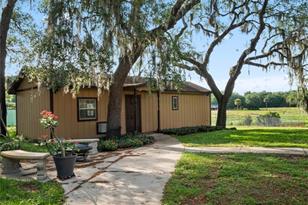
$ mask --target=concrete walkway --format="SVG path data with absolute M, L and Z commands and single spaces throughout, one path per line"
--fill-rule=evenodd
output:
M 200 153 L 250 153 L 269 154 L 290 155 L 308 156 L 308 149 L 302 148 L 279 148 L 259 147 L 185 147 L 184 150 L 185 152 Z
M 106 158 L 102 161 L 91 166 L 81 167 L 75 169 L 76 178 L 63 183 L 66 198 L 66 204 L 90 205 L 91 204 L 107 205 L 112 204 L 160 204 L 163 194 L 164 187 L 174 171 L 177 160 L 181 158 L 181 153 L 184 149 L 178 141 L 170 136 L 155 134 L 157 142 L 152 145 L 120 152 L 115 152 L 110 156 Z

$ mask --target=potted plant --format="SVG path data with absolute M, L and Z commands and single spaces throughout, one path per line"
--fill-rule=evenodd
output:
M 46 145 L 49 152 L 53 157 L 55 164 L 58 178 L 62 180 L 68 179 L 75 176 L 74 173 L 74 168 L 76 160 L 75 147 L 74 143 L 67 142 L 55 136 L 55 129 L 59 124 L 58 120 L 58 116 L 48 111 L 44 110 L 40 113 L 41 117 L 40 122 L 43 127 L 50 130 L 50 139 L 46 140 Z

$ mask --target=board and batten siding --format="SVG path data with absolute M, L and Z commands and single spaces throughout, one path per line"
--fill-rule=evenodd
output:
M 19 87 L 20 91 L 17 94 L 17 127 L 18 133 L 30 138 L 40 138 L 44 135 L 48 135 L 48 130 L 43 129 L 39 122 L 40 116 L 40 112 L 45 109 L 51 110 L 50 102 L 53 101 L 53 112 L 59 116 L 59 125 L 55 131 L 57 136 L 65 138 L 93 138 L 97 137 L 96 123 L 102 121 L 107 121 L 108 97 L 108 92 L 104 91 L 98 98 L 96 88 L 83 88 L 74 99 L 71 94 L 65 94 L 62 89 L 52 95 L 52 100 L 50 100 L 51 95 L 47 89 L 43 88 L 38 91 L 34 84 L 23 81 Z M 200 93 L 196 94 L 190 93 L 160 93 L 160 128 L 162 129 L 204 125 L 210 125 L 210 96 Z M 158 128 L 158 97 L 156 92 L 151 93 L 143 91 L 137 91 L 137 95 L 141 95 L 141 132 L 155 132 Z M 77 116 L 77 101 L 78 97 L 92 97 L 97 98 L 97 121 L 78 121 Z M 122 99 L 121 126 L 121 133 L 126 134 L 125 99 L 125 95 L 133 95 L 135 92 L 125 90 Z M 179 110 L 172 110 L 172 96 L 179 96 Z
M 153 93 L 143 92 L 141 94 L 141 128 L 142 132 L 152 132 L 157 131 L 158 125 L 158 108 L 157 103 L 158 105 L 157 97 L 157 93 Z
M 96 122 L 107 121 L 108 95 L 107 91 L 103 92 L 98 98 L 96 88 L 86 88 L 80 90 L 79 94 L 74 99 L 71 94 L 65 94 L 62 89 L 53 95 L 54 103 L 54 113 L 59 116 L 59 122 L 60 126 L 56 130 L 56 135 L 61 137 L 68 138 L 97 138 L 97 133 Z M 78 117 L 77 102 L 78 97 L 90 97 L 97 98 L 97 121 L 78 121 Z M 125 102 L 122 102 L 121 124 L 121 131 L 124 135 L 125 131 Z
M 160 112 L 161 124 L 160 122 L 161 129 L 174 128 L 187 127 L 191 126 L 210 125 L 210 107 L 209 96 L 200 94 L 182 94 L 162 93 L 160 96 Z M 179 100 L 179 110 L 172 110 L 172 96 L 178 96 Z
M 16 118 L 17 123 L 16 125 L 18 135 L 22 135 L 27 138 L 36 139 L 40 138 L 44 135 L 48 136 L 49 132 L 42 127 L 39 122 L 40 118 L 40 112 L 45 109 L 48 110 L 50 109 L 49 91 L 43 88 L 39 90 L 34 89 L 19 91 L 16 96 L 17 106 Z M 26 89 L 31 87 L 21 87 L 22 89 Z
M 175 128 L 205 125 L 210 125 L 210 96 L 203 94 L 181 93 L 160 93 L 160 129 Z M 142 132 L 152 132 L 157 131 L 158 127 L 158 98 L 156 92 L 150 93 L 146 92 L 142 92 L 141 97 L 141 108 L 142 128 Z M 172 110 L 172 96 L 179 96 L 179 110 Z

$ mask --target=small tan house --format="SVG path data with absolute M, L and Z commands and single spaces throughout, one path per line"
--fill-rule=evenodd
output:
M 40 116 L 40 112 L 45 109 L 53 112 L 59 116 L 59 125 L 56 129 L 56 135 L 65 138 L 90 138 L 97 137 L 103 133 L 105 129 L 107 117 L 108 97 L 108 91 L 103 92 L 98 98 L 96 87 L 86 88 L 81 89 L 76 98 L 73 98 L 71 94 L 65 94 L 62 87 L 58 92 L 54 93 L 43 87 L 38 90 L 38 88 L 35 83 L 29 83 L 27 79 L 19 78 L 10 86 L 9 94 L 16 94 L 16 113 L 17 134 L 22 135 L 28 138 L 39 138 L 49 133 L 42 128 L 39 122 Z M 149 92 L 145 82 L 138 83 L 125 83 L 122 105 L 121 124 L 121 130 L 122 134 L 128 133 L 136 131 L 143 132 L 154 132 L 162 129 L 204 125 L 210 125 L 210 109 L 210 91 L 204 88 L 187 81 L 180 91 L 172 90 L 166 90 L 162 92 Z

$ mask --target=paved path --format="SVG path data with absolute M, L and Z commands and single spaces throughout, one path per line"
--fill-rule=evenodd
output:
M 126 150 L 121 152 L 116 152 L 102 161 L 92 166 L 82 167 L 75 169 L 76 178 L 63 184 L 65 190 L 66 200 L 66 204 L 90 205 L 91 204 L 107 205 L 116 204 L 118 205 L 123 204 L 160 204 L 163 194 L 164 187 L 175 168 L 176 163 L 184 149 L 180 143 L 175 139 L 165 135 L 155 134 L 157 142 L 152 145 L 130 150 Z
M 202 153 L 252 153 L 269 154 L 290 155 L 295 155 L 308 156 L 308 149 L 300 148 L 281 148 L 255 147 L 185 147 L 184 150 L 185 152 Z

